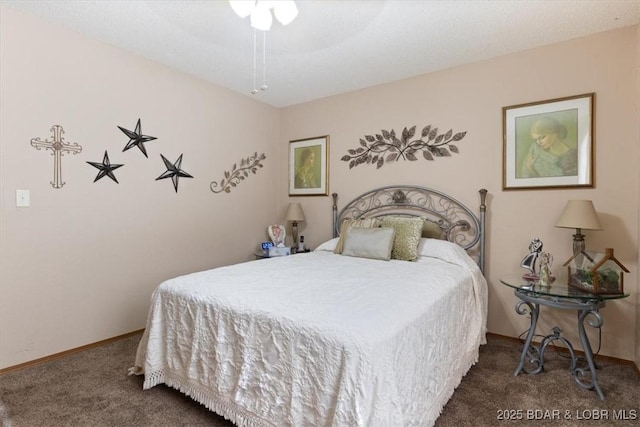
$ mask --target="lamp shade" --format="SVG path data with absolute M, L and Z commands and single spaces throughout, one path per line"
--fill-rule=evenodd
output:
M 289 221 L 294 221 L 298 222 L 305 221 L 305 217 L 300 203 L 290 203 L 287 210 L 286 214 L 285 219 Z
M 569 200 L 565 208 L 555 226 L 563 228 L 572 228 L 581 229 L 600 230 L 602 229 L 595 209 L 592 200 Z

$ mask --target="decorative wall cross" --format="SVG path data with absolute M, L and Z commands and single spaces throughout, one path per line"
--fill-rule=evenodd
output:
M 39 150 L 43 149 L 47 150 L 51 150 L 54 157 L 54 170 L 53 181 L 50 182 L 53 187 L 57 189 L 62 188 L 66 183 L 62 181 L 61 158 L 64 153 L 70 153 L 77 154 L 82 151 L 82 147 L 76 143 L 73 144 L 64 142 L 63 134 L 65 133 L 62 127 L 58 125 L 54 125 L 51 129 L 53 133 L 53 138 L 42 141 L 40 138 L 35 138 L 31 139 L 31 145 Z

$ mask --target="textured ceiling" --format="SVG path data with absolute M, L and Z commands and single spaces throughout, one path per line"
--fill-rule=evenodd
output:
M 369 1 L 298 0 L 299 16 L 286 28 L 276 22 L 266 36 L 266 81 L 268 89 L 253 95 L 253 32 L 248 21 L 235 15 L 226 0 L 204 1 L 171 0 L 155 1 L 132 0 L 34 1 L 12 1 L 3 0 L 2 4 L 45 19 L 277 107 L 282 107 L 392 81 L 625 26 L 640 23 L 640 0 L 541 0 L 405 1 L 401 0 Z M 258 67 L 262 61 L 261 53 L 262 33 L 258 32 Z M 262 71 L 259 67 L 257 85 L 262 86 Z

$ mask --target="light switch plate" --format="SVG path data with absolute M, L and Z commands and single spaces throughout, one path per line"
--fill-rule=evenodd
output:
M 29 207 L 30 205 L 30 191 L 28 190 L 16 190 L 16 206 L 19 207 Z

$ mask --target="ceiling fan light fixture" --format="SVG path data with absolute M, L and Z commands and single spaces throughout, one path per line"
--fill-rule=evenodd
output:
M 256 5 L 256 0 L 229 0 L 230 5 L 232 9 L 236 14 L 242 18 L 244 18 L 250 15 Z
M 273 20 L 271 13 L 269 9 L 268 5 L 262 2 L 257 2 L 256 6 L 251 13 L 251 17 L 250 19 L 252 27 L 259 30 L 266 31 L 270 30 Z
M 264 31 L 270 30 L 273 20 L 271 13 L 271 9 L 277 20 L 284 26 L 292 22 L 298 15 L 298 9 L 294 0 L 281 0 L 277 1 L 267 0 L 229 0 L 230 6 L 235 13 L 242 18 L 250 16 L 251 26 L 256 29 Z
M 298 10 L 294 0 L 285 0 L 283 1 L 273 2 L 274 4 L 273 8 L 276 19 L 283 25 L 285 26 L 292 22 L 296 18 L 298 14 Z
M 250 16 L 250 24 L 253 29 L 253 88 L 250 93 L 254 95 L 258 93 L 256 85 L 257 70 L 258 68 L 257 59 L 258 55 L 257 50 L 257 43 L 256 30 L 263 31 L 262 54 L 262 84 L 259 89 L 263 91 L 268 89 L 266 82 L 266 32 L 270 30 L 273 22 L 273 14 L 284 27 L 292 22 L 298 15 L 298 9 L 294 0 L 229 0 L 230 6 L 235 13 L 242 18 Z

